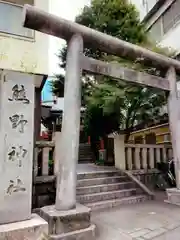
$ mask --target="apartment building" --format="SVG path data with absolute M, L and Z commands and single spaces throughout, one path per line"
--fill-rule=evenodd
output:
M 180 51 L 180 43 L 179 39 L 180 29 L 180 0 L 132 0 L 132 4 L 133 2 L 137 7 L 140 12 L 141 19 L 146 25 L 147 30 L 150 34 L 151 38 L 159 44 L 163 46 L 170 47 L 177 51 L 177 55 L 178 55 Z
M 22 25 L 23 15 L 22 13 L 24 4 L 30 4 L 35 6 L 45 11 L 49 12 L 51 0 L 0 0 L 0 71 L 0 77 L 10 73 L 11 78 L 17 79 L 23 77 L 24 81 L 27 81 L 29 75 L 34 83 L 35 99 L 35 135 L 37 139 L 40 135 L 41 111 L 41 91 L 46 80 L 48 76 L 49 70 L 49 45 L 50 41 L 49 36 L 29 29 L 24 28 Z
M 140 13 L 141 20 L 145 23 L 146 28 L 149 33 L 151 38 L 159 45 L 166 47 L 170 47 L 176 51 L 176 58 L 180 60 L 180 43 L 179 39 L 180 33 L 180 0 L 131 0 L 131 2 L 135 4 Z M 169 127 L 168 118 L 167 121 L 162 124 L 157 124 L 153 127 L 142 129 L 131 134 L 130 140 L 135 141 L 133 142 L 139 141 L 148 143 L 145 138 L 151 136 L 151 141 L 156 144 L 169 143 L 171 142 L 170 132 Z M 178 81 L 178 88 L 180 88 L 180 84 Z M 164 113 L 167 109 L 165 106 Z
M 43 10 L 48 11 L 49 9 L 49 0 L 0 0 L 0 69 L 7 69 L 16 71 L 27 72 L 35 74 L 43 75 L 47 75 L 49 70 L 49 60 L 48 56 L 49 40 L 49 36 L 43 34 L 29 29 L 24 28 L 22 25 L 22 9 L 24 4 L 29 4 L 34 5 Z

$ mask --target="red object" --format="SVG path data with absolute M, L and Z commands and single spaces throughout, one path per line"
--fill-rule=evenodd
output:
M 48 139 L 48 133 L 44 131 L 43 131 L 41 136 L 43 140 L 44 139 Z
M 104 140 L 102 138 L 100 141 L 100 150 L 104 150 Z
M 88 144 L 92 143 L 91 142 L 91 139 L 89 135 L 88 137 Z

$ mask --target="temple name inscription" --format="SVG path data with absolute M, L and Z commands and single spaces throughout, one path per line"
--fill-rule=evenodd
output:
M 28 150 L 24 148 L 20 145 L 21 146 L 12 146 L 10 151 L 8 153 L 8 160 L 13 162 L 16 161 L 18 162 L 18 167 L 22 167 L 22 158 L 23 160 L 28 152 Z M 8 98 L 8 100 L 12 102 L 15 101 L 19 101 L 26 104 L 28 104 L 31 102 L 27 99 L 26 95 L 26 91 L 24 85 L 21 85 L 20 89 L 18 84 L 15 84 L 12 88 L 12 98 Z M 10 180 L 9 183 L 6 193 L 9 195 L 12 195 L 12 193 L 22 192 L 26 191 L 26 189 L 23 185 L 23 183 L 19 176 L 18 178 L 17 176 L 16 180 Z M 24 127 L 28 122 L 28 121 L 24 119 L 24 115 L 22 114 L 15 114 L 10 117 L 9 118 L 12 124 L 12 129 L 16 129 L 19 125 L 19 133 L 24 133 Z
M 18 166 L 21 167 L 22 165 L 22 159 L 24 159 L 28 151 L 26 150 L 28 149 L 24 149 L 22 146 L 16 147 L 12 146 L 14 147 L 11 147 L 11 149 L 8 153 L 8 160 L 13 162 L 18 161 Z
M 9 181 L 9 185 L 7 189 L 6 193 L 10 195 L 13 193 L 22 191 L 23 192 L 27 190 L 25 189 L 27 188 L 23 187 L 23 183 L 22 181 L 18 176 L 17 179 L 15 181 L 11 180 Z
M 24 133 L 24 127 L 27 123 L 28 121 L 24 119 L 24 115 L 23 114 L 19 115 L 17 114 L 12 115 L 14 116 L 9 117 L 9 121 L 10 120 L 12 124 L 12 128 L 14 129 L 18 127 L 19 126 L 20 126 L 19 128 L 19 132 L 22 133 Z
M 15 84 L 12 88 L 12 97 L 7 99 L 10 101 L 21 101 L 26 104 L 29 104 L 30 102 L 26 95 L 26 91 L 24 85 L 20 85 L 20 87 L 20 89 L 18 84 L 17 84 Z

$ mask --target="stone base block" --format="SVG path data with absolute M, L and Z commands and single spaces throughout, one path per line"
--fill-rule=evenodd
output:
M 0 225 L 0 240 L 42 240 L 47 239 L 48 235 L 48 225 L 46 221 L 37 215 L 36 214 L 32 214 L 32 218 L 28 220 L 24 221 L 6 224 Z
M 171 188 L 173 189 L 166 189 L 168 200 L 165 201 L 165 202 L 180 206 L 180 190 L 176 188 Z
M 90 209 L 80 204 L 77 204 L 75 209 L 70 210 L 66 211 L 57 211 L 54 206 L 46 206 L 42 208 L 41 207 L 40 213 L 41 217 L 45 219 L 48 223 L 49 227 L 49 235 L 56 235 L 69 233 L 71 232 L 81 230 L 90 227 L 91 223 L 90 222 Z
M 58 235 L 50 235 L 49 240 L 95 240 L 95 225 L 91 225 L 90 227 L 83 229 L 67 233 Z

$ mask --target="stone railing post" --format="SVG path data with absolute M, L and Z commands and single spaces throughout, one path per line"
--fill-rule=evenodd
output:
M 54 175 L 57 175 L 59 170 L 59 164 L 61 152 L 60 150 L 61 142 L 60 143 L 61 139 L 61 132 L 55 132 L 54 142 L 55 142 L 54 157 Z
M 43 176 L 47 176 L 49 173 L 49 155 L 50 149 L 49 147 L 45 147 L 43 148 L 42 149 L 42 174 Z
M 114 137 L 114 147 L 115 163 L 115 167 L 122 170 L 126 170 L 126 165 L 125 154 L 125 150 L 124 135 L 118 135 Z
M 141 169 L 140 156 L 140 149 L 141 151 L 140 147 L 136 147 L 135 150 L 135 163 L 134 161 L 135 166 L 135 170 L 137 170 Z
M 127 150 L 127 160 L 128 170 L 132 170 L 133 169 L 132 160 L 132 147 L 128 147 Z
M 36 180 L 35 179 L 38 174 L 38 160 L 39 150 L 35 145 L 34 152 L 34 158 L 33 165 L 34 163 L 33 168 L 33 177 L 34 179 L 32 180 Z
M 156 158 L 156 163 L 162 162 L 161 161 L 160 148 L 156 148 L 156 154 L 155 152 Z
M 143 169 L 147 169 L 148 165 L 147 167 L 147 152 L 148 154 L 147 149 L 148 148 L 144 147 L 142 149 L 142 165 Z
M 149 151 L 149 167 L 152 169 L 154 169 L 155 165 L 154 152 L 154 148 L 150 148 Z

